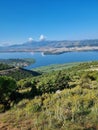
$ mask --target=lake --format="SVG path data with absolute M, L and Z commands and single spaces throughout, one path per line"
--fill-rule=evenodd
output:
M 21 52 L 16 52 L 10 53 L 12 52 L 4 53 L 0 53 L 0 59 L 7 59 L 11 58 L 9 59 L 16 58 L 33 58 L 37 61 L 36 62 L 35 64 L 31 64 L 31 65 L 25 68 L 29 69 L 38 67 L 45 66 L 53 64 L 59 64 L 66 63 L 77 62 L 92 61 L 98 60 L 98 52 L 96 51 L 87 51 L 85 52 L 69 52 L 57 55 L 45 55 L 42 53 L 37 53 Z

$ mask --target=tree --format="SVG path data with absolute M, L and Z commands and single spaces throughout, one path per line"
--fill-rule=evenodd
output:
M 13 93 L 16 92 L 17 87 L 16 82 L 15 80 L 10 77 L 4 76 L 0 76 L 0 104 L 2 104 L 6 107 L 5 108 L 11 107 L 10 106 L 11 99 L 10 101 L 11 98 L 10 98 Z
M 35 85 L 39 92 L 39 93 L 43 94 L 41 93 L 49 93 L 56 92 L 58 90 L 62 90 L 66 88 L 69 88 L 69 86 L 68 82 L 70 81 L 70 77 L 62 72 L 60 71 L 56 73 L 53 73 L 52 75 L 52 73 L 48 75 L 43 75 L 43 76 L 38 78 L 38 80 L 35 79 L 35 83 L 33 80 L 34 84 L 33 82 L 34 85 L 33 86 Z

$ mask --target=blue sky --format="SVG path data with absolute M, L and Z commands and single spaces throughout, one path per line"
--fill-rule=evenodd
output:
M 98 39 L 98 0 L 0 0 L 0 45 L 3 44 L 9 44 L 9 43 L 13 44 L 17 44 L 25 42 L 25 41 L 34 39 L 35 40 L 39 40 L 39 37 L 43 39 L 45 38 L 48 40 L 61 40 L 90 39 L 94 39 L 94 38 Z

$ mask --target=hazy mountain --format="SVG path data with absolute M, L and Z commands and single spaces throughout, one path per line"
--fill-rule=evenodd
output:
M 41 49 L 45 48 L 43 49 L 50 48 L 64 48 L 64 47 L 68 48 L 77 47 L 81 47 L 90 46 L 90 47 L 94 46 L 98 46 L 98 39 L 94 39 L 92 40 L 78 40 L 70 41 L 66 40 L 58 41 L 29 41 L 22 44 L 8 46 L 6 47 L 0 47 L 0 51 L 28 51 L 32 50 L 32 51 L 40 49 Z

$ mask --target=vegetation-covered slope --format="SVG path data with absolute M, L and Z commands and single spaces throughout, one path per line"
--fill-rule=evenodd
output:
M 14 98 L 13 100 L 13 96 L 9 97 L 10 105 L 11 109 L 6 112 L 1 114 L 0 117 L 0 124 L 1 122 L 0 128 L 3 130 L 7 128 L 7 129 L 16 130 L 22 130 L 20 129 L 27 130 L 97 130 L 98 128 L 98 72 L 97 70 L 98 66 L 98 62 L 92 62 L 88 63 L 80 63 L 79 65 L 58 71 L 47 73 L 40 76 L 24 79 L 21 80 L 17 82 L 17 88 L 14 94 Z M 4 104 L 1 104 L 1 108 L 0 109 L 3 110 Z M 16 94 L 20 95 L 15 97 Z M 0 87 L 4 85 L 0 84 Z
M 7 64 L 1 63 L 0 64 L 0 71 L 3 70 L 9 69 L 13 68 L 13 67 Z
M 25 59 L 0 59 L 0 63 L 6 64 L 12 66 L 16 66 L 14 67 L 18 66 L 16 67 L 22 67 L 27 66 L 31 64 L 35 63 L 35 60 L 30 58 L 31 59 L 27 58 L 23 58 Z
M 0 75 L 2 76 L 6 76 L 11 77 L 18 81 L 19 80 L 32 77 L 32 76 L 36 76 L 41 74 L 37 72 L 32 70 L 32 71 L 21 68 L 16 66 L 17 67 L 12 66 L 8 64 L 2 63 L 0 63 Z

